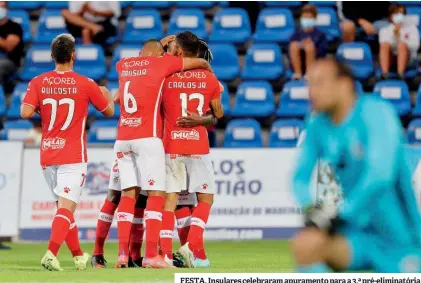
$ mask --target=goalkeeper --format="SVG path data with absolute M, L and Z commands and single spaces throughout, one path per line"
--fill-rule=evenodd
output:
M 333 59 L 322 59 L 313 64 L 308 73 L 310 99 L 316 114 L 312 116 L 307 126 L 306 137 L 303 143 L 293 181 L 293 191 L 300 204 L 307 209 L 305 222 L 306 226 L 293 238 L 292 247 L 297 266 L 297 272 L 321 272 L 353 270 L 373 270 L 377 272 L 421 272 L 421 222 L 411 182 L 411 174 L 407 168 L 404 156 L 403 131 L 400 121 L 392 105 L 376 97 L 357 97 L 351 72 L 347 67 Z M 314 204 L 310 189 L 310 182 L 315 163 L 320 158 L 330 163 L 343 188 L 344 203 L 337 209 L 333 204 Z

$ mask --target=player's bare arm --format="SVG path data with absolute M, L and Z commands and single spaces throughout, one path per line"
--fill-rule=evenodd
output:
M 120 104 L 120 96 L 119 91 L 116 91 L 114 96 L 113 98 L 114 104 Z
M 214 99 L 210 101 L 211 108 L 213 113 L 217 119 L 221 119 L 223 117 L 224 113 L 223 107 L 221 102 L 220 98 L 216 98 L 218 99 Z
M 179 127 L 189 128 L 198 126 L 202 125 L 203 126 L 209 126 L 213 125 L 217 123 L 217 120 L 212 111 L 208 111 L 205 116 L 201 116 L 193 112 L 187 111 L 187 116 L 185 117 L 179 117 L 176 122 L 176 125 Z
M 106 87 L 102 86 L 100 86 L 100 89 L 105 98 L 109 101 L 108 107 L 101 113 L 106 117 L 112 117 L 114 114 L 114 100 L 109 91 Z
M 22 104 L 21 107 L 21 118 L 25 119 L 29 119 L 33 117 L 35 114 L 35 109 L 31 106 L 27 104 Z

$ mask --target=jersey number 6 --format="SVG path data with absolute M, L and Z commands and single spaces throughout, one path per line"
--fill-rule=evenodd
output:
M 126 111 L 128 114 L 132 114 L 138 111 L 136 110 L 138 109 L 135 97 L 129 91 L 130 81 L 127 81 L 124 85 L 123 100 L 125 113 Z M 131 102 L 131 106 L 130 104 Z

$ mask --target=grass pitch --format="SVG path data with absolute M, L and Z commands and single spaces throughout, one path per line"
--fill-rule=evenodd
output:
M 206 246 L 207 254 L 211 261 L 212 268 L 206 269 L 186 269 L 156 270 L 139 268 L 135 269 L 113 269 L 117 253 L 117 243 L 107 243 L 105 247 L 105 256 L 108 261 L 108 267 L 104 269 L 93 269 L 89 267 L 86 271 L 76 271 L 70 254 L 65 245 L 60 249 L 59 259 L 66 272 L 51 272 L 41 269 L 40 261 L 47 248 L 47 243 L 27 244 L 12 244 L 12 251 L 0 251 L 0 282 L 173 282 L 174 278 L 173 274 L 179 272 L 235 272 L 250 273 L 281 272 L 292 272 L 292 262 L 289 252 L 287 241 L 261 240 L 263 241 L 249 241 L 235 242 L 229 241 L 207 242 Z M 85 243 L 81 245 L 85 252 L 92 253 L 93 243 Z

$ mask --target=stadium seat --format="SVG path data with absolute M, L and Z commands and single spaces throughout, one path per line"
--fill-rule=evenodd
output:
M 284 71 L 282 54 L 279 45 L 275 44 L 255 44 L 249 47 L 246 54 L 244 68 L 241 74 L 241 79 L 254 79 L 277 80 L 283 75 Z
M 101 46 L 92 44 L 93 45 L 76 45 L 76 58 L 74 67 L 74 71 L 87 77 L 93 80 L 98 81 L 104 77 L 106 73 L 106 64 L 105 59 L 104 52 Z
M 256 120 L 252 119 L 237 119 L 229 122 L 225 130 L 224 141 L 223 147 L 228 148 L 259 148 L 263 146 L 261 132 L 261 126 Z
M 416 99 L 415 108 L 413 110 L 412 115 L 416 117 L 421 117 L 421 85 L 420 85 L 417 91 L 416 95 Z
M 3 123 L 4 128 L 0 132 L 0 140 L 18 141 L 22 141 L 26 139 L 28 135 L 28 133 L 33 126 L 32 125 L 28 120 L 19 120 L 15 121 L 7 121 Z
M 0 86 L 0 118 L 4 116 L 6 112 L 6 103 L 5 94 L 2 86 Z
M 227 44 L 211 44 L 210 48 L 212 51 L 214 58 L 212 62 L 212 67 L 218 79 L 223 80 L 229 81 L 234 79 L 238 76 L 240 72 L 239 61 L 237 50 L 233 45 Z
M 30 11 L 35 10 L 41 7 L 44 3 L 44 1 L 8 1 L 8 9 L 13 10 L 26 10 Z
M 44 8 L 48 10 L 52 10 L 57 9 L 55 10 L 67 9 L 69 6 L 69 1 L 46 1 L 44 4 Z
M 302 3 L 301 1 L 264 1 L 264 4 L 269 7 L 300 7 Z
M 279 107 L 276 113 L 278 117 L 284 117 L 286 118 L 297 117 L 301 118 L 308 114 L 310 110 L 310 106 L 308 88 L 306 81 L 288 81 L 284 86 L 281 94 L 280 103 Z
M 13 91 L 9 108 L 6 113 L 6 117 L 9 119 L 20 119 L 20 111 L 21 103 L 26 93 L 27 88 L 28 84 L 26 83 L 20 83 L 15 86 L 15 87 Z
M 421 4 L 419 1 L 390 1 L 391 3 L 398 4 L 398 3 L 401 4 L 405 6 L 420 6 Z
M 23 32 L 23 41 L 26 43 L 31 41 L 32 39 L 31 27 L 30 20 L 29 16 L 27 12 L 23 10 L 11 10 L 9 11 L 8 12 L 8 17 L 13 21 L 21 25 Z
M 397 111 L 400 116 L 405 116 L 409 114 L 411 110 L 411 103 L 409 91 L 407 84 L 403 81 L 399 80 L 387 80 L 378 82 L 374 86 L 373 93 L 378 96 L 391 102 L 395 106 Z
M 205 9 L 210 8 L 216 3 L 213 1 L 175 1 L 175 5 L 176 7 L 187 8 L 198 8 Z
M 336 1 L 309 1 L 309 4 L 316 5 L 314 6 L 321 7 L 331 7 L 335 8 L 336 6 Z
M 145 9 L 143 10 L 133 10 L 128 16 L 126 23 L 126 27 L 123 36 L 122 41 L 125 43 L 141 43 L 146 41 L 152 38 L 159 39 L 163 37 L 162 23 L 160 15 L 158 11 L 153 9 Z M 134 5 L 138 3 L 143 3 L 143 1 L 135 1 Z
M 280 120 L 275 121 L 272 125 L 270 132 L 269 141 L 269 147 L 276 148 L 291 148 L 296 147 L 299 136 L 302 129 L 304 125 L 302 121 L 297 119 L 288 119 L 284 120 L 280 119 Z
M 318 7 L 318 12 L 316 22 L 316 27 L 323 31 L 327 34 L 327 38 L 329 42 L 335 41 L 340 39 L 342 35 L 341 36 L 341 31 L 339 25 L 337 14 L 335 10 L 329 7 L 320 7 L 319 9 Z
M 61 11 L 57 10 L 44 10 L 41 15 L 39 21 L 36 35 L 34 39 L 34 43 L 43 43 L 48 44 L 58 35 L 63 33 L 67 33 L 67 30 L 64 18 L 61 15 Z
M 406 22 L 415 24 L 418 28 L 420 32 L 421 30 L 420 20 L 421 18 L 421 7 L 416 7 L 410 6 L 412 7 L 407 7 L 407 13 L 405 17 Z
M 355 77 L 360 80 L 365 80 L 369 78 L 373 74 L 374 68 L 374 64 L 372 55 L 370 47 L 367 43 L 363 42 L 354 42 L 350 43 L 344 43 L 340 44 L 337 50 L 336 55 L 337 59 L 345 63 L 349 66 L 353 73 Z
M 170 6 L 170 1 L 133 1 L 132 4 L 133 9 L 155 8 L 162 9 L 169 8 Z M 172 3 L 171 4 L 172 6 Z
M 256 31 L 253 36 L 254 42 L 276 42 L 281 44 L 285 44 L 289 43 L 290 38 L 295 30 L 295 26 L 293 16 L 289 9 L 281 8 L 265 8 L 259 14 L 256 26 Z
M 176 34 L 183 31 L 188 30 L 194 33 L 199 37 L 206 40 L 208 36 L 206 29 L 205 21 L 205 17 L 203 11 L 198 9 L 176 9 L 171 15 L 169 23 L 168 34 Z M 192 3 L 199 3 L 201 1 L 191 2 Z
M 115 93 L 118 91 L 119 85 L 118 87 L 118 82 L 108 82 L 106 86 L 108 90 L 109 90 L 112 97 L 114 97 Z M 120 119 L 120 105 L 115 105 L 115 109 L 113 117 L 110 118 Z M 103 116 L 103 114 L 94 108 L 94 116 L 99 119 L 110 119 L 107 117 Z
M 265 81 L 256 81 L 254 82 L 244 82 L 239 85 L 237 89 L 235 106 L 232 110 L 232 115 L 235 117 L 251 117 L 258 118 L 267 117 L 273 114 L 275 110 L 275 103 L 273 90 L 271 84 Z
M 110 143 L 108 144 L 114 143 L 117 136 L 117 132 L 118 120 L 113 119 L 111 120 L 98 120 L 93 122 L 90 128 L 88 136 L 88 142 L 91 143 Z
M 407 130 L 407 139 L 409 144 L 417 145 L 421 145 L 421 119 L 413 119 L 409 124 Z
M 47 45 L 43 45 L 41 46 L 32 46 L 26 53 L 23 67 L 20 73 L 20 79 L 24 81 L 29 81 L 38 75 L 44 72 L 50 71 L 54 69 L 54 64 L 52 60 L 51 55 L 50 47 Z
M 116 64 L 120 59 L 129 57 L 133 57 L 138 56 L 139 53 L 142 47 L 141 45 L 135 45 L 121 44 L 114 50 L 112 58 L 112 62 L 110 67 L 110 71 L 107 76 L 107 79 L 112 81 L 116 81 L 118 80 L 118 76 L 116 68 Z
M 221 95 L 221 101 L 224 111 L 224 116 L 228 116 L 231 115 L 230 97 L 229 90 L 227 84 L 224 82 L 220 82 L 223 86 L 224 87 L 224 91 Z
M 239 44 L 247 42 L 251 35 L 250 21 L 246 10 L 239 8 L 223 8 L 216 13 L 214 17 L 212 27 L 212 31 L 210 37 L 210 42 L 237 43 Z

